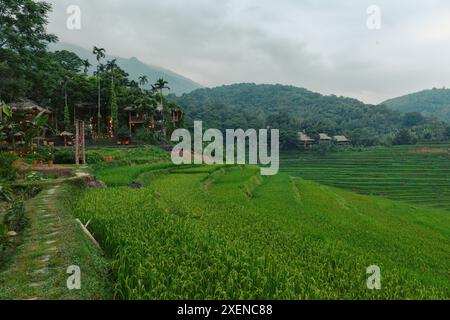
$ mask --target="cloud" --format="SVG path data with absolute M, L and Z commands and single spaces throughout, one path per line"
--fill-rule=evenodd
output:
M 366 8 L 374 2 L 365 0 L 326 1 L 322 0 L 307 1 L 289 0 L 276 1 L 262 0 L 173 0 L 159 1 L 137 0 L 53 0 L 54 11 L 50 17 L 49 30 L 59 36 L 60 40 L 86 47 L 98 45 L 106 48 L 109 54 L 127 57 L 135 56 L 145 62 L 170 69 L 207 86 L 213 86 L 237 82 L 280 83 L 296 85 L 324 93 L 351 96 L 372 103 L 377 103 L 394 96 L 434 86 L 450 86 L 450 66 L 445 59 L 450 55 L 450 4 L 446 1 L 434 0 L 426 1 L 412 0 L 407 2 L 382 0 L 377 1 L 382 13 L 382 30 L 368 30 L 366 23 L 367 17 Z M 67 7 L 73 4 L 80 6 L 82 15 L 82 29 L 77 31 L 66 29 Z

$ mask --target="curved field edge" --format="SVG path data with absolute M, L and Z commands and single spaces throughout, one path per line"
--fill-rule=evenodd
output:
M 377 197 L 366 196 L 289 177 L 283 174 L 273 177 L 255 178 L 255 170 L 249 166 L 212 170 L 194 168 L 156 174 L 142 172 L 139 177 L 147 187 L 137 190 L 121 187 L 98 190 L 84 190 L 72 212 L 84 221 L 91 220 L 90 228 L 108 255 L 113 258 L 113 280 L 115 284 L 115 297 L 122 299 L 446 299 L 450 297 L 449 265 L 450 247 L 450 222 L 448 212 L 436 209 L 414 206 Z M 366 268 L 375 264 L 382 269 L 382 290 L 371 291 L 366 288 Z M 243 188 L 247 183 L 252 192 L 250 198 Z

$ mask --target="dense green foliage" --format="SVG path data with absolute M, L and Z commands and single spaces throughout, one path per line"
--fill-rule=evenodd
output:
M 18 157 L 13 154 L 4 152 L 0 152 L 0 184 L 3 180 L 3 182 L 11 182 L 15 180 L 17 172 L 17 168 L 14 164 Z
M 47 44 L 56 40 L 55 36 L 46 33 L 45 27 L 47 23 L 47 13 L 50 9 L 50 4 L 43 2 L 38 2 L 31 0 L 10 0 L 1 2 L 0 10 L 0 101 L 2 96 L 9 97 L 29 93 L 36 89 L 41 85 L 40 81 L 44 79 L 42 69 L 45 64 L 46 57 L 45 50 Z
M 409 202 L 414 204 L 431 206 L 450 210 L 450 154 L 446 152 L 450 144 L 407 147 L 374 148 L 360 152 L 352 151 L 330 153 L 325 156 L 313 153 L 304 153 L 292 152 L 281 155 L 281 171 L 291 175 L 333 186 L 344 188 L 361 193 L 384 196 L 396 200 Z M 441 153 L 421 153 L 415 151 L 426 147 L 443 150 Z
M 148 171 L 152 171 L 153 173 L 162 172 L 166 172 L 170 168 L 174 166 L 169 163 L 161 163 L 159 164 L 139 164 L 127 166 L 120 166 L 116 167 L 112 166 L 97 168 L 94 172 L 97 178 L 106 183 L 107 187 L 113 187 L 124 186 L 130 183 L 135 182 L 139 182 L 139 178 L 141 174 Z
M 14 189 L 12 183 L 16 181 L 18 169 L 15 164 L 17 158 L 14 154 L 2 152 L 0 152 L 0 254 L 8 246 L 9 242 L 7 236 L 6 237 L 8 231 L 14 231 L 19 232 L 24 228 L 27 222 L 27 218 L 25 215 L 24 199 L 25 199 L 34 195 L 41 189 L 37 187 L 26 187 L 22 189 Z
M 87 151 L 88 154 L 93 152 L 101 154 L 104 157 L 112 157 L 116 165 L 144 164 L 159 162 L 163 161 L 167 162 L 170 158 L 170 154 L 157 147 L 153 146 L 141 146 L 137 148 L 89 148 Z
M 447 299 L 450 294 L 448 278 L 448 256 L 450 248 L 450 223 L 447 212 L 423 207 L 419 208 L 381 198 L 364 196 L 291 178 L 284 174 L 273 177 L 259 177 L 257 167 L 197 167 L 190 169 L 178 169 L 169 174 L 156 175 L 150 172 L 141 176 L 147 187 L 139 190 L 123 187 L 84 191 L 74 211 L 83 221 L 91 221 L 89 227 L 110 257 L 114 257 L 113 270 L 116 298 L 131 299 L 355 299 Z M 368 290 L 366 286 L 366 268 L 374 263 L 382 269 L 382 290 Z M 124 174 L 123 169 L 117 168 L 117 175 Z
M 56 129 L 64 126 L 66 130 L 70 130 L 75 117 L 88 123 L 92 122 L 92 126 L 86 126 L 86 131 L 99 138 L 104 135 L 110 136 L 122 126 L 128 124 L 128 113 L 125 108 L 134 107 L 136 111 L 145 112 L 147 121 L 143 127 L 149 129 L 149 125 L 156 112 L 156 105 L 162 100 L 167 107 L 175 106 L 173 100 L 170 104 L 166 97 L 161 97 L 161 92 L 140 88 L 137 82 L 129 79 L 129 75 L 112 60 L 104 63 L 105 49 L 101 48 L 90 56 L 97 58 L 96 71 L 94 75 L 88 73 L 90 62 L 82 59 L 75 53 L 67 50 L 49 51 L 48 46 L 57 41 L 56 37 L 46 32 L 47 17 L 51 9 L 51 5 L 45 2 L 28 0 L 24 1 L 11 0 L 2 2 L 0 6 L 0 91 L 0 104 L 20 101 L 24 99 L 30 99 L 39 105 L 53 111 L 55 119 L 51 125 Z M 12 140 L 12 135 L 7 135 L 8 140 Z M 170 112 L 165 108 L 164 112 Z
M 194 120 L 202 120 L 205 126 L 219 129 L 238 128 L 277 128 L 281 130 L 281 143 L 289 148 L 295 148 L 291 141 L 296 139 L 297 132 L 304 130 L 315 139 L 318 133 L 326 132 L 330 135 L 347 135 L 355 145 L 362 145 L 391 144 L 396 132 L 400 129 L 406 129 L 414 134 L 419 141 L 437 141 L 445 139 L 444 134 L 446 127 L 443 123 L 425 118 L 417 122 L 411 121 L 410 115 L 402 115 L 383 106 L 377 106 L 367 105 L 355 99 L 333 96 L 326 96 L 297 87 L 276 85 L 237 84 L 210 89 L 200 89 L 182 96 L 179 101 L 187 112 L 186 124 L 191 127 Z
M 383 104 L 393 109 L 404 113 L 413 112 L 419 112 L 424 115 L 437 117 L 436 118 L 450 122 L 450 89 L 443 88 L 441 89 L 434 88 L 430 90 L 426 90 L 411 94 L 388 100 Z

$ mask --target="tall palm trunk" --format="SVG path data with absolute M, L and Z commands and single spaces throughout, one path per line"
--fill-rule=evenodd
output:
M 98 120 L 97 126 L 98 124 L 98 137 L 100 137 L 101 133 L 101 127 L 100 129 L 101 123 L 101 87 L 100 83 L 99 70 L 97 73 L 98 92 L 98 112 L 97 116 Z
M 111 132 L 111 136 L 114 137 L 115 132 L 114 127 L 115 125 L 114 120 L 115 122 L 114 116 L 114 112 L 113 108 L 112 97 L 111 98 L 111 113 L 110 117 L 111 123 L 111 129 L 110 127 Z M 114 76 L 113 71 L 115 70 L 111 70 L 111 90 L 114 90 Z
M 163 90 L 161 87 L 160 92 L 161 103 L 162 113 L 162 128 L 164 140 L 166 140 L 167 137 L 165 136 L 167 135 L 165 121 L 164 105 L 163 102 Z
M 66 106 L 68 102 L 67 91 L 67 82 L 65 82 L 64 87 L 65 102 L 65 104 Z

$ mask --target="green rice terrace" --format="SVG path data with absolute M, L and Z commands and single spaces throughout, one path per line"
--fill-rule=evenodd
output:
M 450 143 L 445 145 L 391 147 L 387 148 L 379 147 L 359 152 L 355 151 L 337 152 L 322 156 L 311 153 L 288 153 L 283 155 L 281 160 L 281 171 L 293 176 L 315 181 L 323 184 L 346 189 L 363 194 L 383 196 L 395 200 L 450 210 L 450 159 Z
M 261 177 L 259 168 L 251 166 L 175 166 L 169 163 L 166 154 L 155 148 L 142 150 L 106 149 L 88 150 L 107 156 L 114 155 L 118 160 L 113 163 L 100 163 L 81 170 L 88 171 L 106 184 L 107 188 L 86 188 L 72 181 L 44 188 L 43 195 L 30 201 L 43 201 L 38 213 L 29 213 L 36 221 L 56 208 L 60 219 L 52 246 L 62 252 L 51 256 L 45 279 L 38 278 L 26 268 L 42 261 L 41 253 L 28 253 L 27 248 L 35 248 L 36 240 L 48 234 L 43 225 L 27 226 L 23 248 L 7 265 L 17 265 L 23 275 L 19 277 L 12 269 L 0 268 L 0 298 L 147 299 L 450 299 L 450 216 L 443 199 L 435 208 L 411 203 L 355 193 L 346 189 L 375 194 L 371 189 L 357 189 L 350 185 L 352 176 L 359 186 L 370 185 L 378 177 L 383 188 L 373 184 L 374 191 L 400 191 L 398 174 L 403 173 L 404 186 L 409 186 L 410 176 L 415 183 L 404 194 L 427 193 L 429 185 L 445 192 L 448 154 L 412 154 L 408 148 L 377 149 L 361 152 L 334 153 L 323 158 L 309 154 L 283 156 L 283 173 L 270 177 Z M 74 292 L 65 291 L 65 269 L 57 264 L 79 265 L 89 284 Z M 381 268 L 381 290 L 368 290 L 366 268 L 375 264 Z M 101 253 L 92 245 L 76 223 L 75 217 L 86 225 L 101 247 Z M 415 180 L 413 172 L 425 172 L 437 180 L 426 185 L 424 179 Z M 31 290 L 25 278 L 29 275 L 34 277 Z M 342 188 L 324 185 L 341 183 Z M 29 254 L 39 260 L 29 262 Z M 150 162 L 143 162 L 147 152 Z M 428 204 L 435 204 L 430 196 Z M 47 205 L 54 209 L 44 210 Z
M 127 299 L 376 299 L 448 298 L 450 294 L 449 270 L 450 238 L 450 219 L 447 211 L 415 206 L 378 197 L 365 196 L 280 174 L 274 177 L 260 177 L 258 167 L 204 167 L 178 168 L 156 164 L 128 167 L 104 168 L 96 172 L 99 178 L 113 186 L 107 189 L 79 191 L 79 202 L 72 209 L 73 214 L 83 221 L 91 220 L 89 228 L 109 256 L 113 258 L 113 279 L 116 298 Z M 369 291 L 366 286 L 366 268 L 374 264 L 380 266 L 383 276 L 383 290 Z M 140 189 L 132 189 L 126 184 L 137 180 L 146 186 Z

